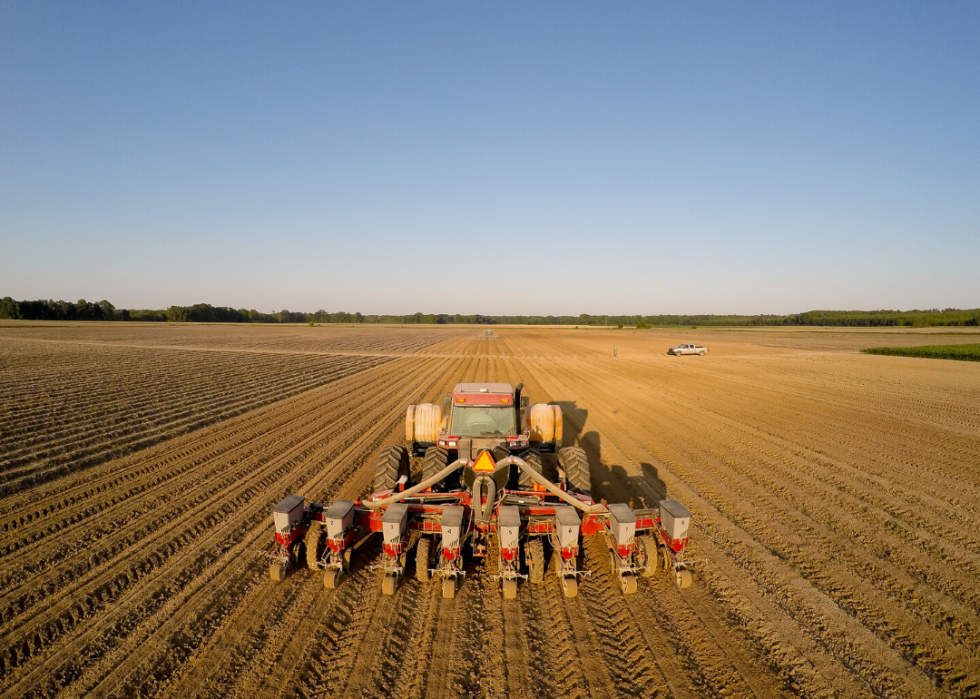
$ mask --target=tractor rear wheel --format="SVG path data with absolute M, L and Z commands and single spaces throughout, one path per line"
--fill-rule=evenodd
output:
M 660 555 L 657 543 L 651 536 L 647 535 L 637 537 L 637 542 L 641 550 L 646 556 L 645 565 L 641 571 L 641 575 L 648 578 L 654 576 L 660 567 Z
M 539 584 L 544 582 L 545 566 L 545 558 L 543 542 L 540 539 L 536 538 L 528 542 L 525 548 L 525 555 L 527 562 L 529 573 L 529 579 L 531 583 Z
M 416 551 L 416 578 L 422 582 L 426 582 L 430 580 L 429 567 L 430 557 L 431 539 L 427 537 L 423 537 L 418 540 Z
M 516 599 L 517 595 L 517 581 L 513 579 L 505 579 L 503 582 L 503 593 L 504 599 Z
M 409 454 L 405 447 L 396 445 L 385 448 L 379 455 L 374 474 L 374 492 L 393 489 L 402 475 L 408 475 L 410 465 Z
M 587 494 L 591 494 L 591 474 L 588 459 L 584 451 L 577 447 L 566 447 L 559 450 L 559 461 L 564 471 L 568 488 L 576 492 Z
M 524 455 L 523 460 L 539 475 L 543 474 L 543 463 L 539 454 L 536 450 L 530 450 Z M 520 488 L 529 490 L 533 488 L 535 481 L 521 469 L 518 478 L 518 483 Z
M 427 449 L 423 458 L 422 467 L 422 473 L 421 477 L 423 481 L 428 479 L 442 471 L 448 464 L 448 451 L 443 448 L 434 446 Z M 439 486 L 438 482 L 433 488 L 434 489 Z
M 319 555 L 324 532 L 322 527 L 314 523 L 311 523 L 304 538 L 307 567 L 312 570 L 319 570 Z

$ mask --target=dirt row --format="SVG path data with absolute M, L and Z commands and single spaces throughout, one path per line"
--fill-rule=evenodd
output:
M 136 346 L 162 348 L 167 347 L 284 352 L 417 352 L 433 344 L 444 341 L 462 332 L 472 334 L 472 329 L 444 326 L 421 329 L 417 326 L 332 325 L 326 324 L 313 327 L 299 325 L 208 323 L 36 322 L 26 321 L 0 321 L 0 336 L 15 338 L 129 347 Z
M 25 339 L 30 328 L 0 328 L 0 494 L 14 492 L 208 425 L 355 373 L 391 359 L 383 356 L 275 355 L 218 351 L 158 351 L 160 349 L 74 344 L 73 335 L 88 336 L 91 331 L 74 326 L 64 339 Z M 365 339 L 359 335 L 340 343 L 347 347 L 378 346 L 378 338 Z M 127 339 L 145 342 L 156 333 L 144 326 Z M 391 346 L 404 348 L 426 346 L 422 338 L 406 339 Z M 290 346 L 289 334 L 276 344 Z M 220 333 L 213 340 L 229 340 Z M 440 335 L 434 335 L 426 339 L 433 343 Z
M 643 333 L 502 328 L 493 343 L 467 332 L 118 459 L 3 497 L 0 519 L 0 697 L 40 696 L 279 697 L 572 697 L 979 696 L 980 597 L 974 583 L 980 568 L 980 536 L 973 525 L 980 509 L 980 370 L 961 364 L 858 355 L 820 335 L 815 348 L 789 346 L 784 340 L 715 342 L 708 357 L 670 358 Z M 437 584 L 417 582 L 411 569 L 394 597 L 380 595 L 377 536 L 359 541 L 351 573 L 336 591 L 324 590 L 320 574 L 297 568 L 280 584 L 269 582 L 260 552 L 271 542 L 270 507 L 288 491 L 326 502 L 365 493 L 376 451 L 399 438 L 406 404 L 438 399 L 457 381 L 523 381 L 533 400 L 559 403 L 565 416 L 565 442 L 587 450 L 597 497 L 648 506 L 667 496 L 681 500 L 694 514 L 691 555 L 699 561 L 694 587 L 681 592 L 665 577 L 641 580 L 638 594 L 625 598 L 611 582 L 601 541 L 586 539 L 580 566 L 592 571 L 573 600 L 563 598 L 553 574 L 543 585 L 522 584 L 517 601 L 503 601 L 492 565 L 472 561 L 455 600 L 444 600 Z
M 694 510 L 701 534 L 695 541 L 709 562 L 702 579 L 740 615 L 767 597 L 780 601 L 777 610 L 764 605 L 752 615 L 767 623 L 754 640 L 782 670 L 790 687 L 807 694 L 839 692 L 845 686 L 849 695 L 927 696 L 948 690 L 967 697 L 977 694 L 977 605 L 973 589 L 977 537 L 967 524 L 977 516 L 976 475 L 980 457 L 976 412 L 971 398 L 979 388 L 977 372 L 948 366 L 943 380 L 910 397 L 903 391 L 880 391 L 868 402 L 869 374 L 913 384 L 934 382 L 934 366 L 885 363 L 854 356 L 820 357 L 804 353 L 746 368 L 746 357 L 683 364 L 652 356 L 615 363 L 611 357 L 568 357 L 559 370 L 536 359 L 529 368 L 558 392 L 577 402 L 570 414 L 588 405 L 588 423 L 594 430 L 582 439 L 601 460 L 599 479 L 611 497 L 653 499 L 668 489 Z M 787 658 L 787 646 L 809 646 L 814 640 L 823 650 Z M 780 622 L 788 633 L 782 638 L 772 635 L 772 622 Z M 752 374 L 751 388 L 739 375 Z
M 3 690 L 9 696 L 52 695 L 59 692 L 121 696 L 156 690 L 231 613 L 236 626 L 243 621 L 238 604 L 264 577 L 265 567 L 255 554 L 266 544 L 268 509 L 282 494 L 318 483 L 326 489 L 359 478 L 364 456 L 376 450 L 423 385 L 431 381 L 434 359 L 374 368 L 215 426 L 60 481 L 49 499 L 38 491 L 30 505 L 44 511 L 58 505 L 59 524 L 49 516 L 33 517 L 24 531 L 18 528 L 5 535 L 5 543 L 21 533 L 30 539 L 30 546 L 5 546 L 3 597 Z M 116 505 L 92 508 L 93 494 Z M 178 468 L 190 459 L 192 468 Z

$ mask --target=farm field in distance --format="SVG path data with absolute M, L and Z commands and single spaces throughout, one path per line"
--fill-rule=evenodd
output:
M 956 345 L 936 345 L 905 347 L 880 347 L 866 349 L 862 351 L 869 354 L 939 359 L 951 359 L 965 361 L 980 361 L 980 344 L 960 344 Z
M 754 697 L 980 697 L 980 364 L 860 354 L 862 348 L 978 343 L 976 329 L 761 328 L 617 330 L 494 326 L 491 340 L 483 327 L 301 326 L 2 322 L 0 326 L 0 697 Z M 691 555 L 704 561 L 690 589 L 680 591 L 664 576 L 640 580 L 637 594 L 626 598 L 610 580 L 602 543 L 586 538 L 582 566 L 592 570 L 575 599 L 563 599 L 554 575 L 505 602 L 487 566 L 472 565 L 454 601 L 442 598 L 437 582 L 419 583 L 410 571 L 393 597 L 382 596 L 379 575 L 368 566 L 379 550 L 376 536 L 359 546 L 354 568 L 337 590 L 325 590 L 319 573 L 295 568 L 281 584 L 270 581 L 261 551 L 272 542 L 271 507 L 288 492 L 322 503 L 366 494 L 378 451 L 403 437 L 406 405 L 439 399 L 458 381 L 522 382 L 534 402 L 555 402 L 564 410 L 564 444 L 581 446 L 589 456 L 595 497 L 650 506 L 669 495 L 692 511 Z M 708 356 L 672 357 L 665 350 L 683 341 L 708 345 Z

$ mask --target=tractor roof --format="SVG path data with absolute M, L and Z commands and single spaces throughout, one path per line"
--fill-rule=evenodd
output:
M 512 385 L 505 383 L 458 383 L 453 390 L 453 393 L 470 393 L 474 394 L 483 392 L 495 394 L 513 394 L 514 391 Z

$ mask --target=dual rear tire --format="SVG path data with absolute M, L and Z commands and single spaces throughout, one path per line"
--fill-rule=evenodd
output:
M 591 496 L 591 473 L 587 456 L 581 448 L 575 447 L 566 447 L 559 450 L 558 457 L 559 462 L 564 472 L 567 485 L 570 490 Z
M 543 475 L 544 465 L 538 451 L 531 449 L 522 457 L 526 464 L 539 475 Z M 535 483 L 533 478 L 520 469 L 518 476 L 518 487 L 525 490 L 531 490 Z
M 428 448 L 425 453 L 423 458 L 421 480 L 424 481 L 434 476 L 444 469 L 448 464 L 448 451 L 443 448 L 434 446 Z M 438 483 L 432 487 L 435 489 L 441 485 Z
M 394 489 L 402 476 L 409 477 L 410 462 L 408 450 L 404 447 L 395 445 L 385 448 L 379 455 L 375 468 L 373 480 L 374 492 Z

